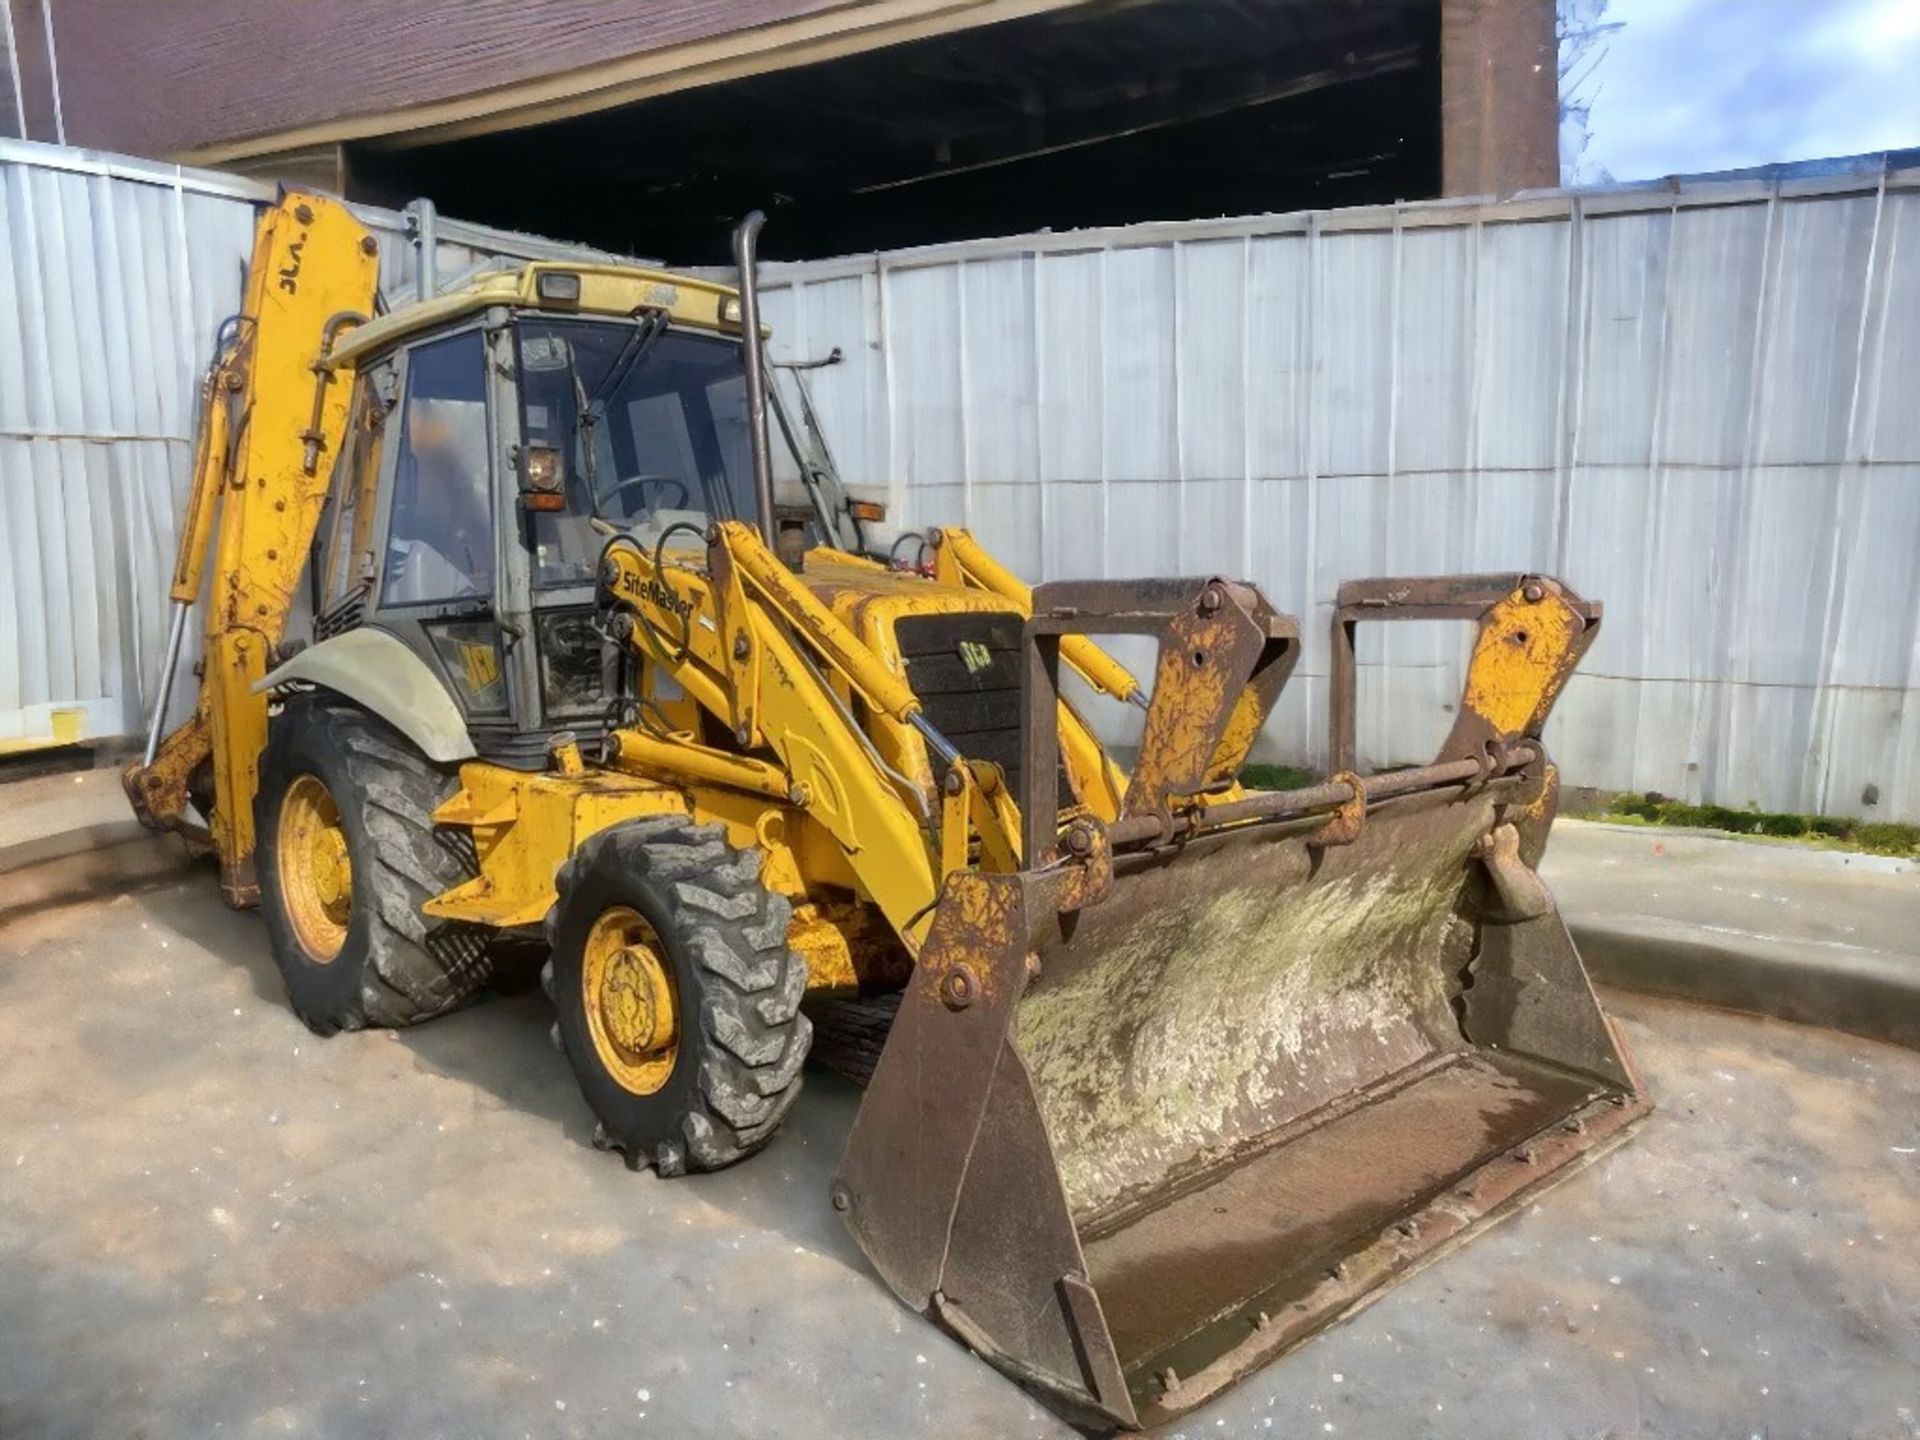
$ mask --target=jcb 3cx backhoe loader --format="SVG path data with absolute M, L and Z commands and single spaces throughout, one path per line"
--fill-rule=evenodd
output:
M 513 944 L 545 946 L 556 1034 L 611 1147 L 665 1175 L 729 1165 L 766 1144 L 797 1095 L 811 1040 L 868 1084 L 829 1199 L 896 1294 L 1084 1424 L 1134 1426 L 1176 1415 L 1340 1315 L 1620 1134 L 1646 1102 L 1536 869 L 1555 807 L 1556 777 L 1538 738 L 1552 702 L 1594 634 L 1599 610 L 1543 575 L 1361 581 L 1341 587 L 1333 624 L 1332 779 L 1290 792 L 1244 791 L 1235 780 L 1297 657 L 1298 629 L 1251 585 L 1215 577 L 1022 585 L 959 529 L 932 534 L 930 576 L 864 554 L 877 510 L 851 497 L 811 447 L 791 494 L 775 489 L 767 414 L 794 431 L 766 370 L 752 282 L 755 217 L 736 233 L 742 289 L 638 269 L 536 263 L 376 317 L 375 246 L 346 209 L 318 195 L 288 194 L 261 219 L 244 304 L 207 376 L 192 498 L 182 528 L 167 684 L 211 554 L 198 709 L 124 777 L 141 817 L 211 844 L 230 903 L 261 906 L 294 1010 L 316 1031 L 418 1022 L 470 999 Z M 1433 764 L 1363 776 L 1353 772 L 1356 626 L 1446 618 L 1478 626 L 1457 721 Z M 1123 770 L 1062 689 L 1069 675 L 1143 712 L 1138 758 Z M 1122 633 L 1159 641 L 1152 675 L 1140 684 L 1090 638 Z

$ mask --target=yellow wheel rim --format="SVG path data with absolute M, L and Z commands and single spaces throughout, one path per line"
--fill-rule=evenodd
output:
M 671 964 L 655 929 L 637 910 L 620 905 L 601 913 L 586 938 L 582 971 L 582 995 L 588 1029 L 598 1059 L 609 1075 L 624 1089 L 635 1095 L 653 1095 L 665 1085 L 677 1062 L 679 1025 L 677 995 Z
M 298 776 L 287 790 L 280 809 L 277 842 L 277 879 L 288 918 L 299 943 L 310 958 L 321 964 L 330 963 L 343 948 L 351 915 L 352 869 L 346 834 L 337 805 L 324 783 L 312 774 Z

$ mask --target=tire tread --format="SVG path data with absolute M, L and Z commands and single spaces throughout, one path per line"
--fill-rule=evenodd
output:
M 345 783 L 334 785 L 336 805 L 359 804 L 361 822 L 375 853 L 371 865 L 356 864 L 354 905 L 365 909 L 369 924 L 357 995 L 324 1015 L 304 1006 L 289 974 L 290 1000 L 308 1026 L 322 1033 L 378 1026 L 405 1027 L 443 1014 L 471 1000 L 493 977 L 486 934 L 474 926 L 430 920 L 421 908 L 427 901 L 473 877 L 471 857 L 430 818 L 449 784 L 448 776 L 380 720 L 348 702 L 320 695 L 293 699 L 273 722 L 265 770 L 302 729 L 323 753 L 335 756 Z M 300 959 L 276 955 L 284 974 Z
M 732 846 L 720 824 L 695 824 L 683 817 L 661 817 L 619 824 L 590 838 L 561 868 L 555 880 L 559 898 L 546 923 L 550 945 L 582 918 L 571 913 L 620 876 L 645 875 L 669 909 L 666 939 L 697 969 L 700 994 L 692 1056 L 683 1037 L 681 1062 L 699 1066 L 684 1109 L 668 1138 L 634 1124 L 623 1135 L 616 1117 L 600 1116 L 610 1145 L 623 1151 L 631 1163 L 650 1164 L 662 1175 L 721 1168 L 745 1158 L 770 1140 L 799 1095 L 812 1026 L 798 1006 L 807 984 L 806 961 L 786 944 L 791 904 L 761 883 L 762 852 Z M 549 996 L 556 994 L 553 966 L 569 962 L 556 956 L 542 974 Z M 571 1057 L 577 1067 L 598 1064 L 592 1056 Z

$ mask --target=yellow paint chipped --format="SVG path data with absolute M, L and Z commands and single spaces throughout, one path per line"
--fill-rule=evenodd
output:
M 1501 737 L 1510 738 L 1527 733 L 1536 725 L 1570 671 L 1569 656 L 1582 627 L 1579 617 L 1563 597 L 1550 591 L 1538 603 L 1529 603 L 1518 590 L 1490 610 L 1480 630 L 1467 679 L 1464 702 L 1468 710 L 1482 717 Z

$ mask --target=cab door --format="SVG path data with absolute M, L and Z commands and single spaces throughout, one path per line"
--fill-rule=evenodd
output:
M 310 560 L 312 636 L 316 643 L 361 625 L 371 607 L 377 572 L 377 520 L 388 416 L 397 402 L 399 362 L 391 356 L 361 363 L 356 373 L 344 441 L 334 467 L 322 520 L 316 527 Z
M 476 325 L 413 343 L 400 355 L 396 402 L 386 421 L 382 460 L 382 500 L 369 619 L 402 638 L 437 669 L 468 720 L 477 748 L 485 753 L 516 730 L 510 627 L 503 626 L 496 593 L 501 570 L 496 464 L 497 432 L 487 330 Z

